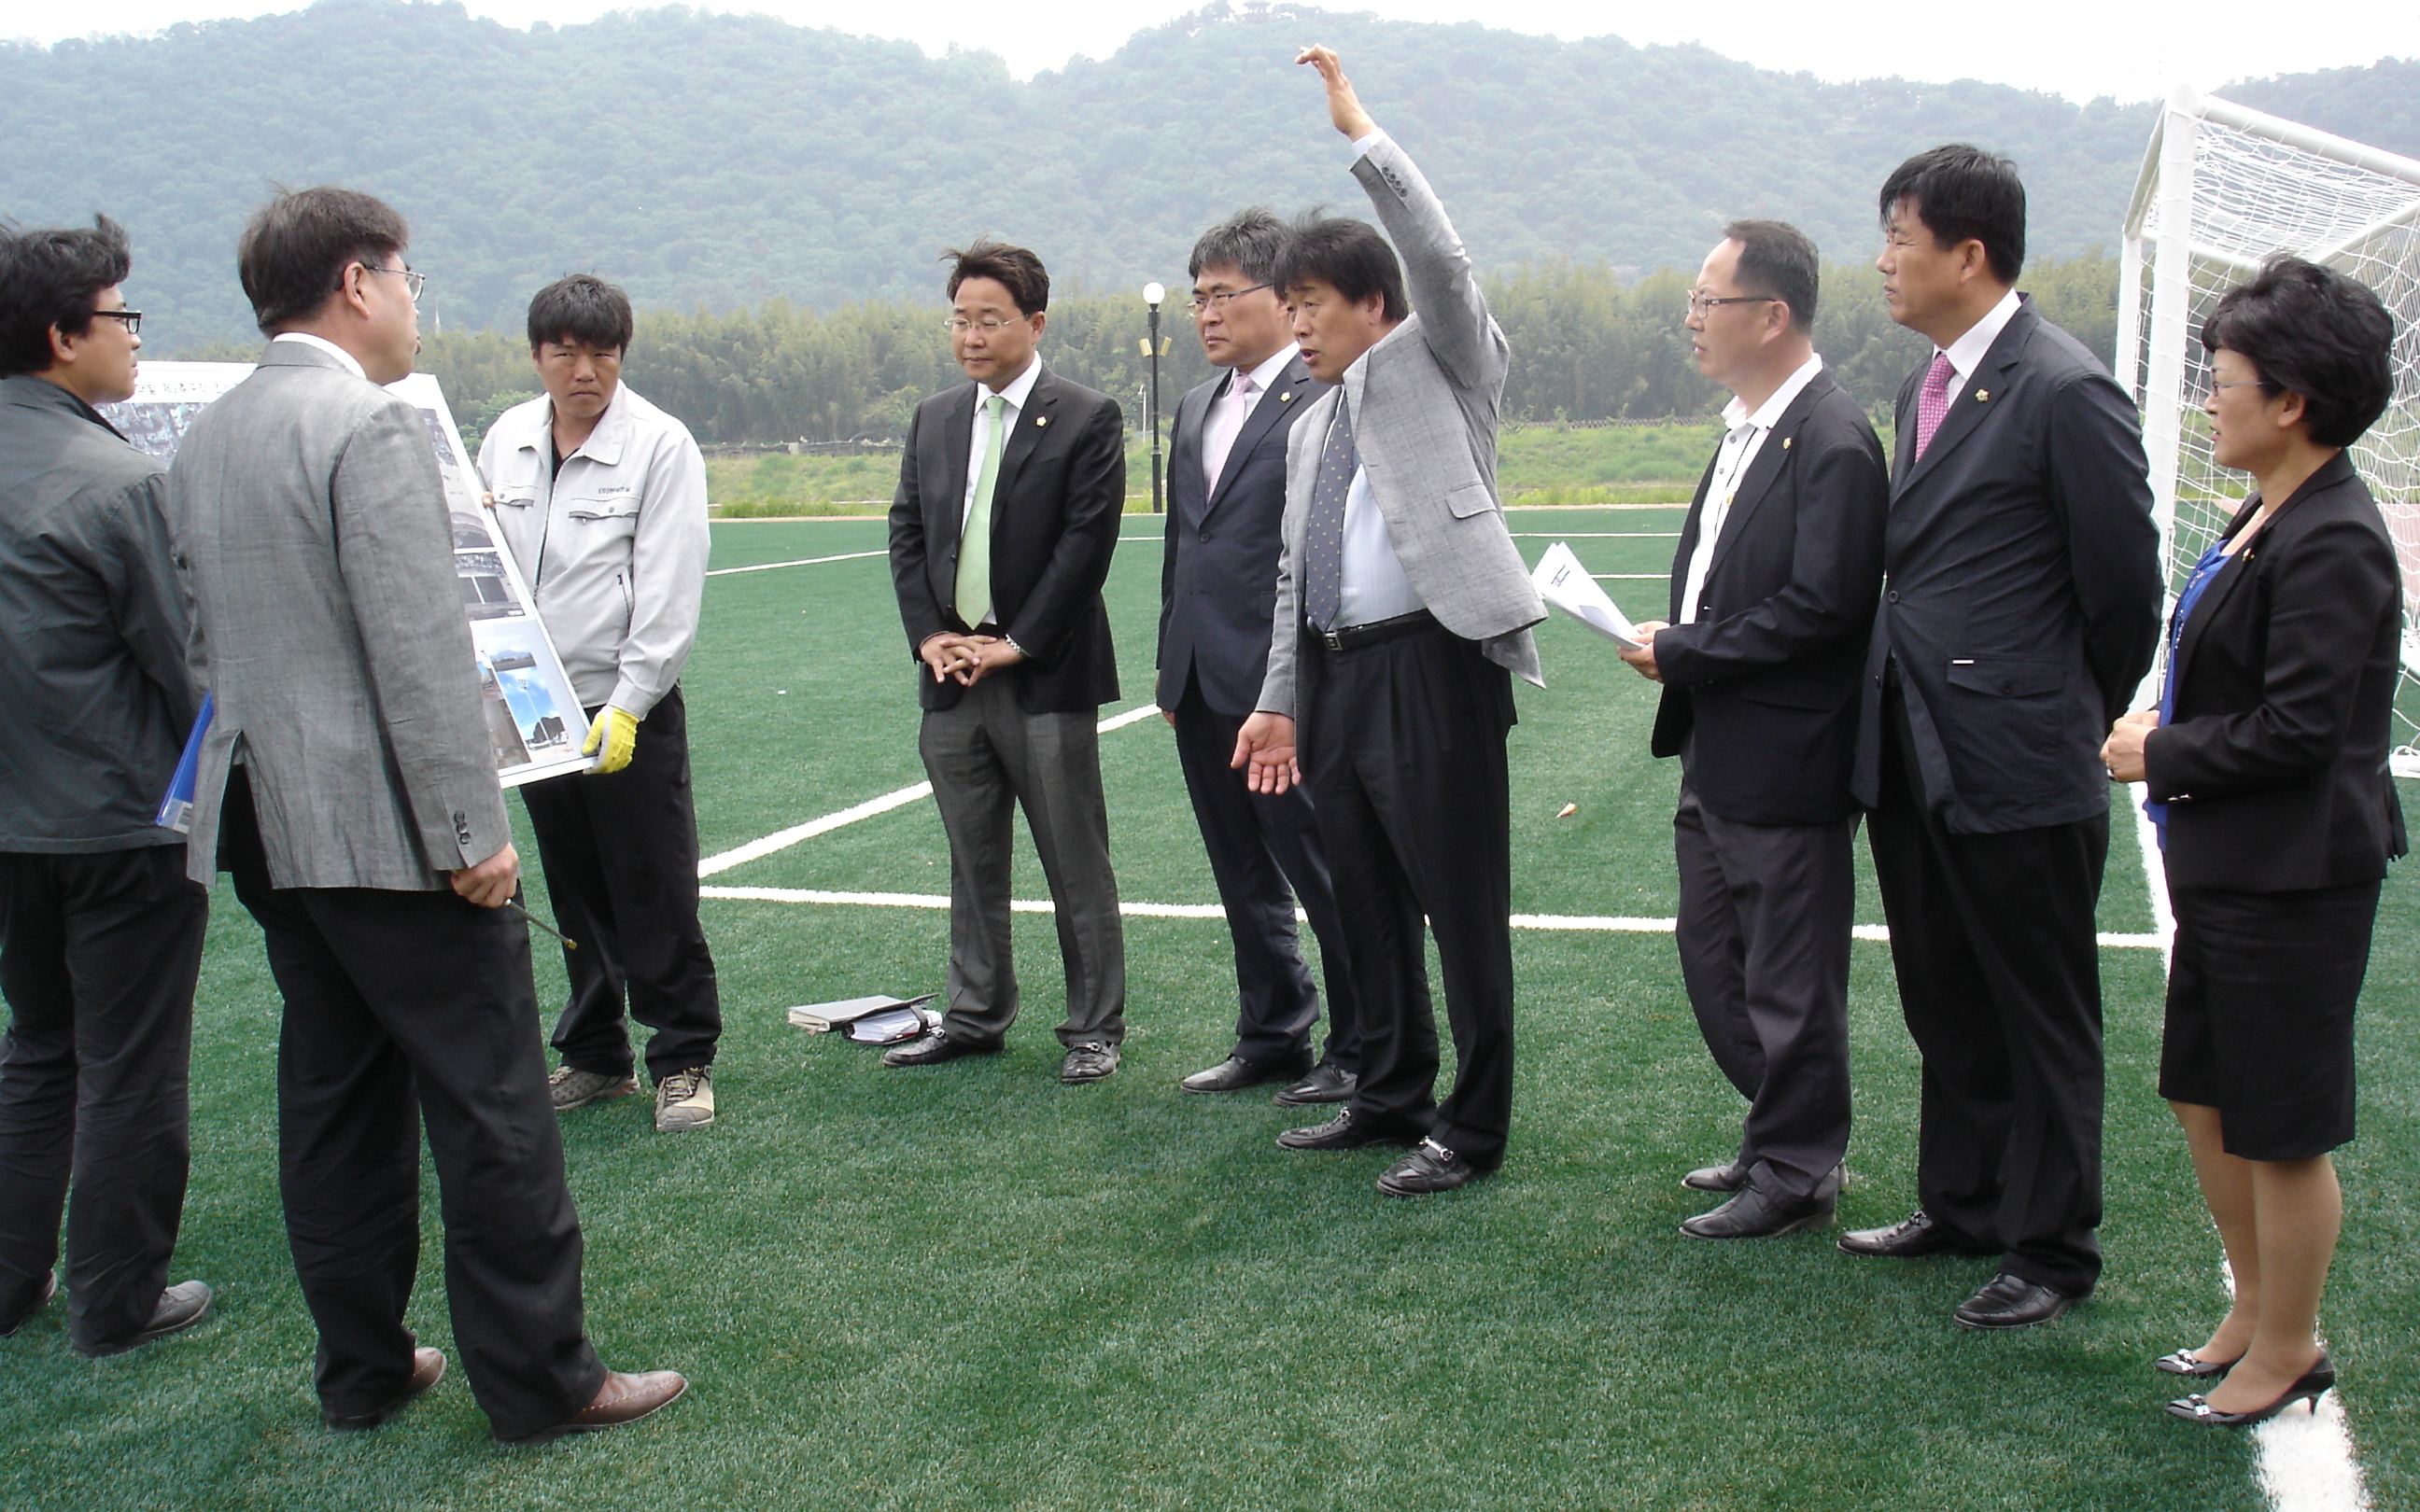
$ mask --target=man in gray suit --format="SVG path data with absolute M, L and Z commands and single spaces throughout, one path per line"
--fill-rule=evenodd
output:
M 1494 1171 L 1503 1160 L 1512 1096 L 1509 789 L 1505 740 L 1515 715 L 1508 671 L 1542 684 L 1529 629 L 1544 613 L 1495 497 L 1495 434 L 1509 354 L 1443 207 L 1411 161 L 1370 118 L 1329 49 L 1312 46 L 1299 56 L 1323 75 L 1332 124 L 1355 145 L 1354 171 L 1404 260 L 1366 224 L 1333 218 L 1298 226 L 1284 281 L 1302 358 L 1316 378 L 1341 385 L 1297 422 L 1290 440 L 1287 509 L 1267 678 L 1233 757 L 1260 793 L 1309 780 L 1332 872 L 1362 1028 L 1362 1071 L 1353 1102 L 1330 1122 L 1280 1135 L 1286 1149 L 1334 1149 L 1418 1143 L 1379 1179 L 1380 1191 L 1404 1196 L 1449 1190 Z M 1422 918 L 1436 940 L 1459 1069 L 1443 1104 L 1433 1096 L 1439 1062 L 1423 952 Z
M 258 923 L 286 1007 L 279 1055 L 281 1181 L 290 1247 L 318 1335 L 316 1384 L 329 1427 L 373 1427 L 440 1380 L 445 1357 L 415 1344 L 403 1318 L 419 1261 L 419 1124 L 425 1121 L 442 1192 L 452 1325 L 477 1400 L 499 1440 L 526 1443 L 635 1420 L 681 1394 L 680 1375 L 609 1373 L 583 1335 L 580 1227 L 565 1181 L 562 1147 L 546 1084 L 525 925 L 507 910 L 520 872 L 482 717 L 473 646 L 460 605 L 442 478 L 420 414 L 383 388 L 412 370 L 420 276 L 403 261 L 409 228 L 375 198 L 325 187 L 278 196 L 252 217 L 238 249 L 242 283 L 270 345 L 256 373 L 194 420 L 171 471 L 170 497 L 194 596 L 193 664 L 217 702 L 201 757 L 189 853 L 195 881 L 223 866 Z

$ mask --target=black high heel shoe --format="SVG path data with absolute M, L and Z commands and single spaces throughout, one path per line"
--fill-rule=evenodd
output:
M 2335 1371 L 2330 1357 L 2323 1350 L 2313 1367 L 2289 1385 L 2278 1398 L 2263 1408 L 2242 1412 L 2229 1412 L 2211 1408 L 2203 1396 L 2196 1395 L 2168 1402 L 2165 1407 L 2166 1413 L 2185 1421 L 2206 1426 L 2246 1427 L 2269 1420 L 2298 1400 L 2308 1399 L 2315 1414 L 2319 1397 L 2335 1386 Z
M 2235 1361 L 2217 1362 L 2203 1358 L 2195 1350 L 2180 1349 L 2152 1362 L 2153 1367 L 2163 1373 L 2196 1380 L 2222 1380 L 2233 1367 Z

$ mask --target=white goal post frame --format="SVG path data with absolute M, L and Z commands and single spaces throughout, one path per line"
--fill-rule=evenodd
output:
M 2122 228 L 2115 374 L 2139 408 L 2170 609 L 2182 569 L 2177 548 L 2189 372 L 2200 359 L 2191 281 L 2196 264 L 2249 276 L 2270 252 L 2289 252 L 2319 263 L 2347 267 L 2352 253 L 2401 230 L 2420 227 L 2420 162 L 2180 86 L 2173 91 L 2151 132 Z M 2206 124 L 2252 136 L 2318 160 L 2411 188 L 2407 203 L 2353 229 L 2301 245 L 2229 246 L 2217 237 L 2202 237 L 2196 218 L 2200 137 Z M 2420 538 L 2397 529 L 2405 582 L 2404 684 L 2407 696 L 2420 689 Z M 2420 727 L 2405 717 L 2392 764 L 2397 776 L 2420 778 Z M 2381 498 L 2381 503 L 2420 507 L 2408 465 L 2386 469 L 2411 498 Z M 2415 311 L 2397 308 L 2398 346 L 2414 340 Z M 2420 238 L 2414 238 L 2407 278 L 2420 285 Z M 2398 407 L 2420 405 L 2420 394 L 2398 393 Z M 2145 686 L 2155 690 L 2160 671 L 2156 667 Z M 2366 465 L 2374 489 L 2382 479 Z

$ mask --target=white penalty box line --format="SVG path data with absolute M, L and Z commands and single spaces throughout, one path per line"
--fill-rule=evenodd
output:
M 703 880 L 825 834 L 921 800 L 933 793 L 930 782 L 919 782 L 702 859 L 698 870 Z M 759 887 L 705 886 L 699 890 L 705 898 L 784 903 L 946 910 L 951 903 L 946 895 Z M 1674 918 L 1514 914 L 1510 924 L 1520 930 L 1602 933 L 1671 933 L 1677 927 Z M 1224 919 L 1221 905 L 1121 902 L 1120 912 L 1125 917 L 1202 920 Z M 2102 933 L 2097 941 L 2103 948 L 2162 949 L 2167 944 L 2164 935 Z M 1140 722 L 1162 712 L 1156 703 L 1146 703 L 1097 723 L 1096 732 L 1105 734 Z M 1012 912 L 1034 914 L 1053 913 L 1049 900 L 1012 900 Z M 1882 925 L 1856 926 L 1854 938 L 1886 943 L 1889 933 Z

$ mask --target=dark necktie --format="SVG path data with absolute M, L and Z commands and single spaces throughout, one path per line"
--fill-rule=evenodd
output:
M 1321 455 L 1307 523 L 1304 576 L 1306 617 L 1314 628 L 1330 629 L 1340 610 L 1342 538 L 1347 498 L 1358 460 L 1344 393 L 1338 391 L 1336 411 Z

